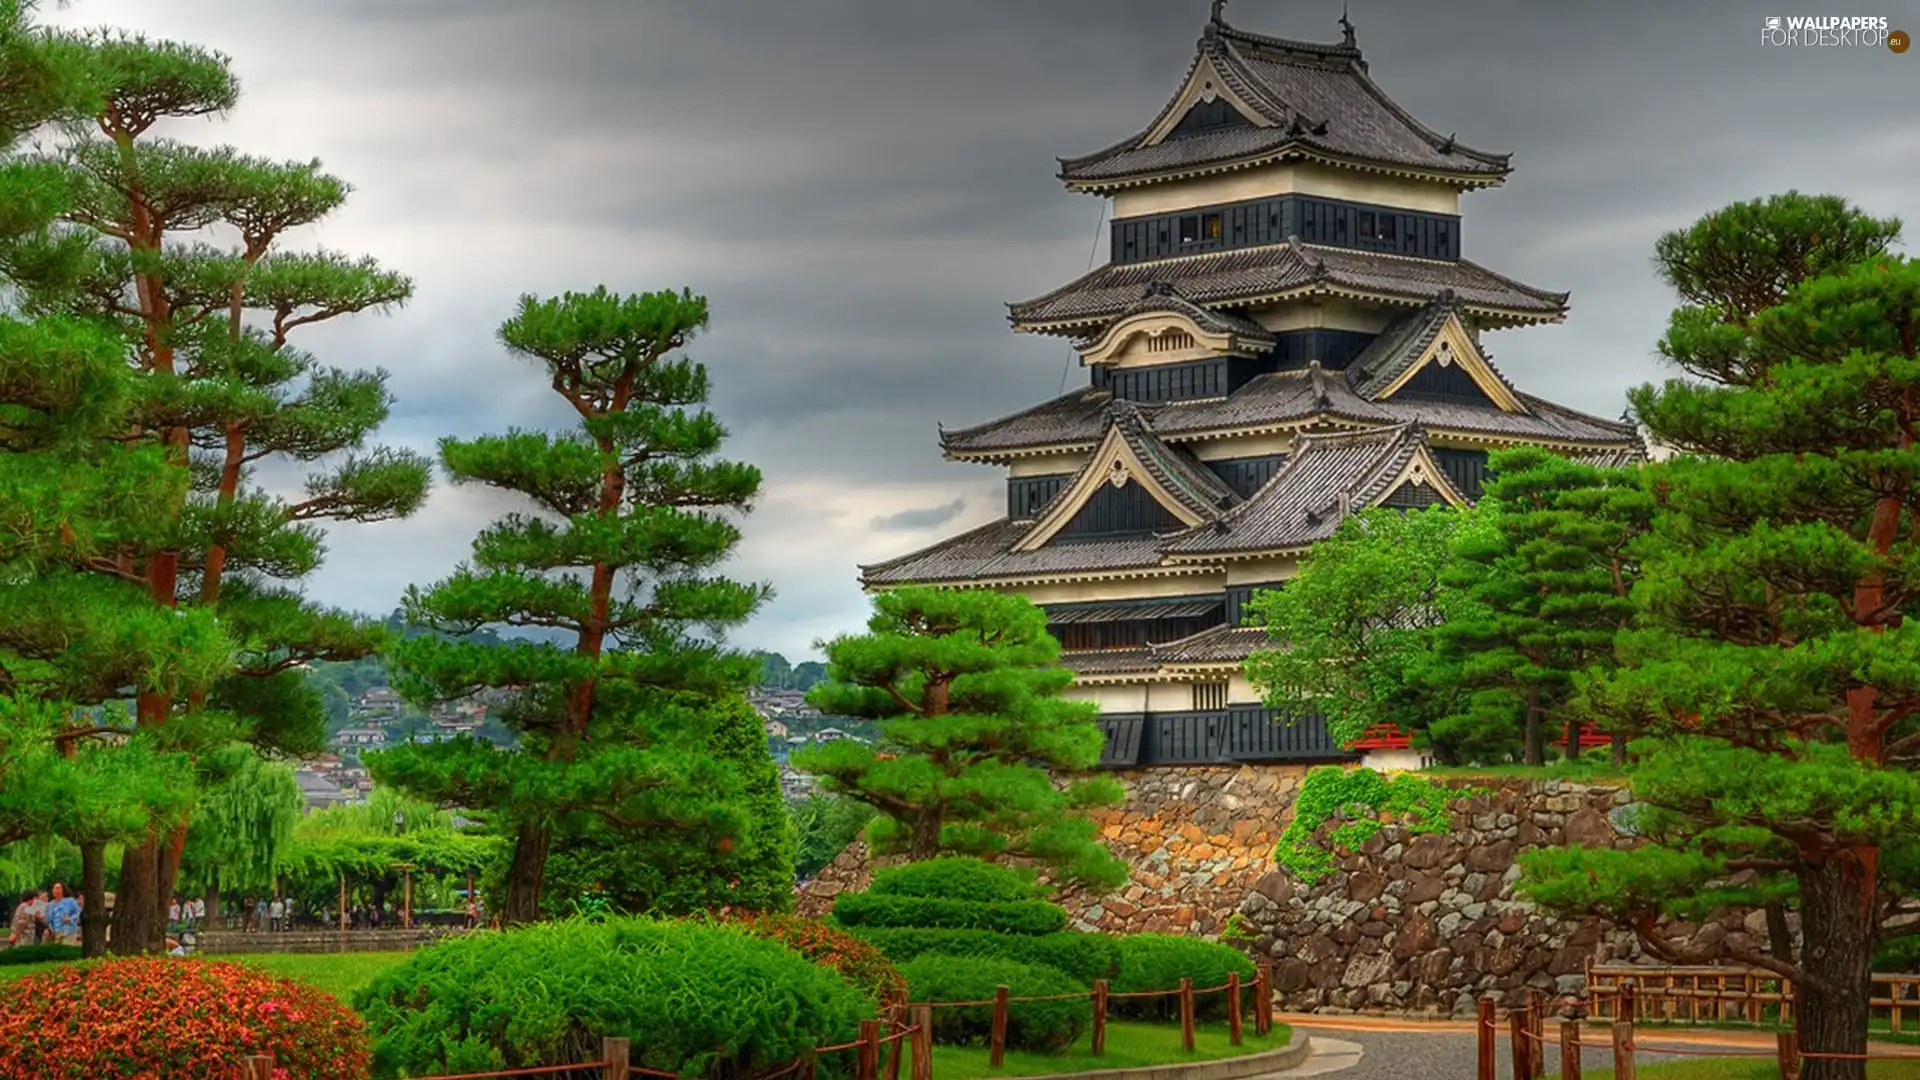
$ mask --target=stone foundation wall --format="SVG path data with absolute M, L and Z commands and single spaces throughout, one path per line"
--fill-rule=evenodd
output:
M 1336 858 L 1334 872 L 1309 886 L 1280 871 L 1260 881 L 1240 907 L 1260 936 L 1250 951 L 1275 963 L 1276 990 L 1287 1008 L 1471 1015 L 1478 996 L 1491 992 L 1516 1005 L 1530 986 L 1554 994 L 1579 994 L 1588 964 L 1646 962 L 1632 933 L 1613 929 L 1595 919 L 1563 920 L 1546 916 L 1515 896 L 1519 854 L 1538 847 L 1568 844 L 1629 847 L 1637 842 L 1616 829 L 1617 810 L 1631 801 L 1623 788 L 1534 782 L 1507 782 L 1455 806 L 1451 832 L 1416 836 L 1399 826 L 1385 826 L 1354 853 Z M 1697 941 L 1734 938 L 1765 948 L 1763 919 L 1729 916 L 1722 924 L 1675 928 Z
M 1273 852 L 1307 768 L 1301 766 L 1204 766 L 1137 770 L 1115 774 L 1129 789 L 1124 805 L 1094 815 L 1108 846 L 1134 869 L 1128 884 L 1100 897 L 1070 890 L 1060 898 L 1078 929 L 1117 932 L 1157 932 L 1215 936 L 1255 884 L 1274 872 Z M 864 889 L 875 866 L 862 845 L 855 844 L 801 890 L 797 910 L 806 915 L 826 914 L 838 893 Z
M 214 955 L 266 953 L 321 953 L 411 950 L 465 932 L 464 928 L 423 927 L 414 929 L 327 931 L 304 930 L 300 931 L 256 933 L 237 931 L 205 931 L 198 934 L 194 942 L 195 949 L 202 954 Z

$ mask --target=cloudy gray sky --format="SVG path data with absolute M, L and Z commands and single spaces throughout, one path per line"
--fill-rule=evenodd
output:
M 760 465 L 768 481 L 732 573 L 775 585 L 778 598 L 739 636 L 740 643 L 808 656 L 815 638 L 857 628 L 865 613 L 854 570 L 999 516 L 1001 473 L 939 459 L 935 423 L 963 427 L 1036 403 L 1083 379 L 1062 342 L 1010 334 L 1002 304 L 1040 294 L 1087 270 L 1099 228 L 1100 201 L 1061 190 L 1053 159 L 1099 149 L 1145 126 L 1176 87 L 1207 14 L 1207 0 L 73 0 L 53 22 L 117 26 L 214 47 L 232 55 L 245 95 L 233 115 L 169 132 L 260 154 L 320 159 L 358 188 L 348 206 L 302 241 L 375 256 L 417 278 L 418 300 L 396 314 L 323 329 L 305 344 L 332 365 L 387 367 L 399 402 L 386 439 L 430 451 L 437 437 L 567 421 L 536 373 L 503 355 L 492 334 L 518 295 L 606 285 L 626 292 L 687 285 L 711 298 L 715 326 L 692 350 L 711 369 L 731 456 Z M 1499 0 L 1352 0 L 1352 18 L 1376 80 L 1431 126 L 1479 148 L 1516 153 L 1508 187 L 1466 197 L 1466 255 L 1536 286 L 1573 292 L 1566 325 L 1505 332 L 1487 344 L 1522 387 L 1605 416 L 1620 413 L 1625 387 L 1660 375 L 1650 355 L 1670 302 L 1648 269 L 1653 238 L 1725 202 L 1793 188 L 1835 192 L 1920 226 L 1920 50 L 1762 48 L 1760 7 L 1732 0 L 1516 4 Z M 413 521 L 333 530 L 329 563 L 308 588 L 326 601 L 374 612 L 454 566 L 501 501 L 444 485 Z M 1233 0 L 1227 18 L 1244 29 L 1336 41 L 1339 0 Z M 1779 14 L 1889 16 L 1894 27 L 1920 33 L 1920 0 L 1878 0 L 1878 8 L 1797 7 Z

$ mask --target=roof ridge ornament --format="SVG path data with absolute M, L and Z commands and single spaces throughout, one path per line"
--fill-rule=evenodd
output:
M 1213 0 L 1211 8 L 1210 23 L 1218 25 L 1224 25 L 1223 16 L 1224 9 L 1229 0 Z
M 1456 142 L 1456 133 L 1450 133 L 1437 148 L 1438 152 L 1445 154 L 1451 154 L 1455 148 Z
M 1355 27 L 1348 18 L 1348 4 L 1343 2 L 1342 15 L 1338 23 L 1343 29 L 1343 46 L 1350 49 L 1357 49 Z M 1225 0 L 1219 0 L 1216 4 L 1216 12 L 1218 9 L 1218 3 Z

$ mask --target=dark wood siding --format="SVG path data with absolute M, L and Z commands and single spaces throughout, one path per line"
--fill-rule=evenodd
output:
M 1100 764 L 1109 768 L 1271 761 L 1326 761 L 1349 760 L 1355 755 L 1337 745 L 1317 714 L 1289 721 L 1278 711 L 1255 706 L 1237 706 L 1222 710 L 1102 716 L 1101 722 L 1108 739 Z
M 1143 403 L 1155 403 L 1225 397 L 1231 392 L 1229 365 L 1225 357 L 1193 362 L 1116 369 L 1106 365 L 1098 365 L 1093 368 L 1093 386 L 1111 391 L 1116 398 Z
M 1200 102 L 1191 107 L 1169 134 L 1168 138 L 1179 139 L 1228 129 L 1254 126 L 1249 120 L 1222 97 L 1209 102 Z
M 1472 404 L 1493 407 L 1493 402 L 1459 363 L 1442 366 L 1435 362 L 1429 362 L 1418 370 L 1406 384 L 1392 396 L 1396 397 Z
M 1091 623 L 1072 623 L 1049 626 L 1049 633 L 1057 639 L 1063 649 L 1073 651 L 1138 648 L 1148 645 L 1169 643 L 1220 625 L 1223 619 L 1219 610 L 1208 616 Z
M 1460 218 L 1456 215 L 1435 214 L 1377 205 L 1299 195 L 1203 206 L 1172 213 L 1116 220 L 1111 225 L 1110 260 L 1117 264 L 1281 243 L 1293 234 L 1313 243 L 1447 260 L 1460 258 Z M 1218 218 L 1217 227 L 1207 220 Z
M 1429 485 L 1405 483 L 1391 492 L 1380 505 L 1397 509 L 1421 509 L 1441 504 L 1445 502 L 1436 489 Z
M 1267 582 L 1240 586 L 1229 586 L 1225 593 L 1225 621 L 1232 625 L 1238 626 L 1247 624 L 1252 614 L 1247 607 L 1254 593 L 1277 590 L 1284 586 L 1284 582 Z
M 1185 527 L 1183 522 L 1159 502 L 1141 485 L 1131 480 L 1119 488 L 1103 481 L 1097 490 L 1058 534 L 1062 539 L 1093 538 L 1168 532 Z
M 1271 455 L 1267 456 L 1208 461 L 1204 464 L 1232 490 L 1244 498 L 1250 496 L 1269 480 L 1285 461 L 1285 455 Z
M 1488 452 L 1479 450 L 1444 448 L 1429 448 L 1436 462 L 1461 494 L 1470 500 L 1478 500 L 1481 496 L 1487 476 Z
M 1147 719 L 1142 715 L 1109 714 L 1101 716 L 1099 721 L 1103 729 L 1105 740 L 1099 766 L 1112 769 L 1125 769 L 1140 766 L 1145 741 L 1143 737 Z
M 1320 329 L 1285 331 L 1278 334 L 1273 353 L 1277 370 L 1304 368 L 1311 360 L 1318 360 L 1323 367 L 1332 370 L 1344 369 L 1373 341 L 1376 335 L 1363 332 Z
M 1054 499 L 1060 491 L 1072 478 L 1071 474 L 1049 475 L 1009 478 L 1007 512 L 1010 519 L 1015 521 L 1032 519 L 1040 510 Z

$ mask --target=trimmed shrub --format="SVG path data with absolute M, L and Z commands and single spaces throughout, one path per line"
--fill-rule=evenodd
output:
M 162 957 L 142 957 L 83 963 L 27 977 L 0 988 L 0 1076 L 62 1078 L 137 1076 L 154 1080 L 197 1080 L 234 1074 L 245 1055 L 272 1053 L 283 1076 L 312 1080 L 365 1080 L 368 1068 L 367 1038 L 360 1019 L 334 998 L 314 988 L 240 964 Z
M 1256 973 L 1252 962 L 1237 949 L 1217 942 L 1165 934 L 1141 934 L 1116 938 L 1119 949 L 1118 971 L 1109 988 L 1115 993 L 1176 989 L 1182 977 L 1191 978 L 1196 992 L 1224 985 L 1230 972 L 1240 972 L 1243 985 L 1250 988 Z M 1113 1007 L 1115 1014 L 1156 1018 L 1178 1017 L 1178 996 L 1171 994 L 1161 997 L 1114 999 Z M 1196 1017 L 1219 1020 L 1227 1015 L 1227 997 L 1224 991 L 1196 996 Z M 1251 995 L 1243 991 L 1243 1008 L 1252 1001 Z
M 1039 935 L 1011 935 L 982 930 L 957 930 L 884 927 L 858 927 L 849 932 L 870 943 L 895 964 L 905 964 L 929 954 L 1010 960 L 1056 968 L 1090 987 L 1093 980 L 1112 977 L 1118 965 L 1119 949 L 1114 939 L 1103 935 L 1068 932 Z
M 1031 935 L 1054 933 L 1066 929 L 1067 914 L 1060 906 L 1041 900 L 983 902 L 889 895 L 864 892 L 839 896 L 832 913 L 835 921 L 846 927 L 910 927 L 936 929 L 977 929 Z
M 1005 960 L 928 954 L 902 966 L 915 1002 L 970 1001 L 992 1000 L 998 985 L 1008 986 L 1011 997 L 1084 993 L 1087 987 L 1057 969 Z M 1091 1001 L 1085 996 L 1060 1000 L 1010 1003 L 1008 1010 L 1007 1046 L 1040 1052 L 1063 1052 L 1091 1022 Z M 957 1045 L 984 1044 L 991 1038 L 992 1006 L 932 1009 L 934 1042 Z
M 374 1036 L 374 1061 L 381 1073 L 446 1074 L 596 1061 L 604 1036 L 629 1037 L 635 1066 L 718 1080 L 746 1080 L 783 1069 L 808 1049 L 850 1040 L 875 1008 L 841 977 L 775 942 L 711 923 L 618 918 L 601 921 L 572 920 L 452 939 L 427 947 L 382 973 L 354 999 Z
M 869 894 L 945 899 L 989 903 L 1044 899 L 1051 889 L 1035 880 L 1031 873 L 973 858 L 947 857 L 895 866 L 876 873 L 868 890 Z
M 8 966 L 41 963 L 78 961 L 82 955 L 81 947 L 59 944 L 18 945 L 9 949 L 0 950 L 0 966 Z
M 881 949 L 858 936 L 820 920 L 788 915 L 751 915 L 729 923 L 751 936 L 779 942 L 813 963 L 828 968 L 865 993 L 880 1007 L 906 1000 L 907 981 Z

